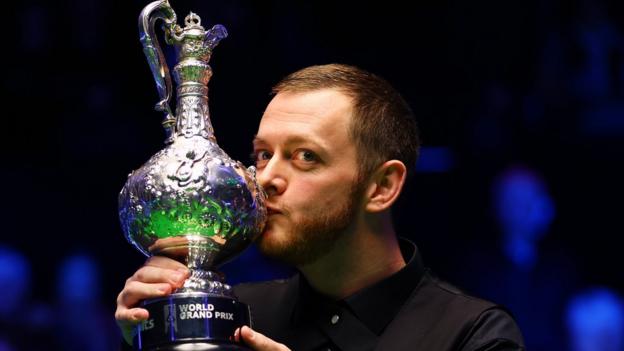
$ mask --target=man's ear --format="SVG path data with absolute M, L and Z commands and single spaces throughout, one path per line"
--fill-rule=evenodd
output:
M 370 212 L 380 212 L 389 208 L 397 199 L 402 189 L 406 179 L 407 173 L 407 169 L 403 162 L 396 160 L 388 160 L 376 169 L 370 179 L 366 195 L 367 195 L 366 210 Z

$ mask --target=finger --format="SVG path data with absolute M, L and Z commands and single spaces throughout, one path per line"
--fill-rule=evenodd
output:
M 147 310 L 140 308 L 136 308 L 128 309 L 122 306 L 118 306 L 117 310 L 115 313 L 115 317 L 123 338 L 130 345 L 132 345 L 134 337 L 137 332 L 136 325 L 141 322 L 145 320 L 149 317 L 149 313 Z
M 117 324 L 121 327 L 129 326 L 133 326 L 149 318 L 149 313 L 146 309 L 140 308 L 126 308 L 119 305 L 115 313 L 115 317 Z
M 117 305 L 127 308 L 135 307 L 140 301 L 148 298 L 152 298 L 164 296 L 170 294 L 173 288 L 169 283 L 145 283 L 137 281 L 129 281 L 118 296 L 117 301 Z
M 147 266 L 152 266 L 157 267 L 174 270 L 182 269 L 185 270 L 189 269 L 183 264 L 173 259 L 163 256 L 152 256 L 148 258 L 145 264 Z
M 144 266 L 135 272 L 135 274 L 129 279 L 131 280 L 146 283 L 168 283 L 175 287 L 180 287 L 188 276 L 188 270 L 184 268 L 177 270 L 168 269 L 154 266 Z
M 245 344 L 251 348 L 256 351 L 290 351 L 290 349 L 284 345 L 276 342 L 260 333 L 253 330 L 247 326 L 243 326 L 240 330 L 239 338 L 243 340 Z

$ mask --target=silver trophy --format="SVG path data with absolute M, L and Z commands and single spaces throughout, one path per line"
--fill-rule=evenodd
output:
M 223 26 L 216 25 L 209 30 L 203 28 L 199 17 L 192 12 L 186 17 L 184 27 L 178 26 L 176 14 L 167 0 L 151 2 L 144 8 L 139 17 L 140 38 L 160 96 L 156 109 L 165 113 L 163 125 L 167 131 L 166 147 L 151 158 L 140 168 L 131 173 L 119 196 L 119 214 L 125 236 L 136 248 L 147 256 L 160 255 L 169 257 L 184 263 L 192 273 L 182 287 L 166 298 L 146 300 L 143 305 L 150 313 L 149 319 L 138 327 L 134 345 L 141 350 L 184 350 L 245 349 L 232 340 L 235 329 L 250 323 L 249 307 L 238 302 L 231 288 L 216 271 L 217 267 L 242 252 L 262 230 L 266 217 L 264 204 L 265 194 L 257 184 L 253 167 L 246 169 L 240 162 L 234 161 L 217 145 L 209 117 L 207 84 L 213 72 L 208 64 L 213 48 L 228 34 Z M 177 86 L 177 100 L 175 114 L 171 110 L 172 85 L 169 70 L 155 33 L 155 25 L 161 21 L 166 42 L 177 47 L 179 54 L 173 73 Z

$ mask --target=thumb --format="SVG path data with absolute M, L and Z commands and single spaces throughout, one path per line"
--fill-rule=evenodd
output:
M 290 349 L 283 344 L 279 343 L 252 329 L 244 325 L 240 330 L 239 336 L 241 341 L 242 341 L 253 350 L 258 351 L 290 351 Z

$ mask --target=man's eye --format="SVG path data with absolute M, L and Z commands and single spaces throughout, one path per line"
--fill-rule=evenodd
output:
M 258 150 L 251 154 L 252 160 L 256 165 L 257 167 L 265 164 L 271 159 L 272 155 L 271 153 L 265 150 Z
M 296 159 L 306 162 L 310 163 L 318 161 L 318 158 L 315 153 L 312 152 L 307 150 L 301 150 L 296 153 Z

